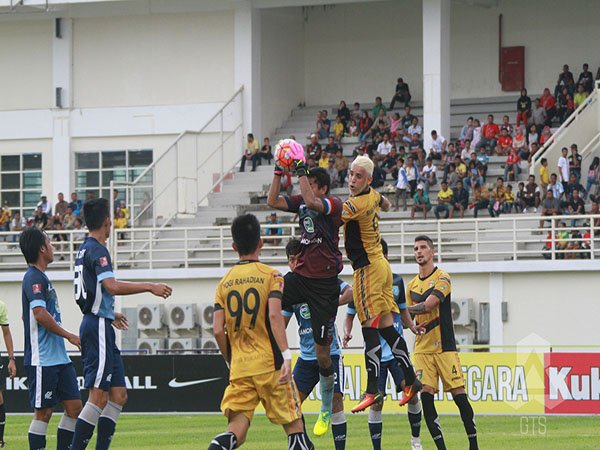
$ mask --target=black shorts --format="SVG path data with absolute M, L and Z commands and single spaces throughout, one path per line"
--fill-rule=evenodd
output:
M 337 277 L 318 279 L 304 277 L 293 272 L 290 272 L 284 276 L 284 288 L 282 305 L 282 309 L 290 308 L 293 305 L 298 304 L 307 303 L 309 307 L 311 318 L 313 337 L 316 344 L 323 345 L 330 345 L 332 337 L 329 332 L 331 320 L 335 318 L 339 304 L 340 287 L 339 282 Z

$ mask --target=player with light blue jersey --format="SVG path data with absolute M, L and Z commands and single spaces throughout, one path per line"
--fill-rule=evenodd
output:
M 29 266 L 22 280 L 22 314 L 25 341 L 24 364 L 26 369 L 30 403 L 35 412 L 28 434 L 29 446 L 31 450 L 46 448 L 46 435 L 49 422 L 56 404 L 62 403 L 65 412 L 58 426 L 57 439 L 57 450 L 69 450 L 75 427 L 76 419 L 82 408 L 80 394 L 75 371 L 66 350 L 64 338 L 79 349 L 80 345 L 79 337 L 63 328 L 60 309 L 56 292 L 44 271 L 53 260 L 53 247 L 47 235 L 38 228 L 29 228 L 21 233 L 19 241 L 21 250 Z
M 301 302 L 281 311 L 285 320 L 286 328 L 292 316 L 295 316 L 298 326 L 298 332 L 300 340 L 300 356 L 296 362 L 293 372 L 294 379 L 300 395 L 301 403 L 307 398 L 319 382 L 319 368 L 313 335 L 313 330 L 309 305 Z M 328 334 L 331 338 L 330 352 L 334 374 L 334 391 L 331 415 L 325 419 L 331 421 L 335 450 L 345 450 L 347 427 L 343 406 L 343 387 L 344 371 L 341 344 L 335 326 L 335 321 L 333 317 L 328 324 Z M 296 261 L 296 256 L 300 250 L 300 241 L 292 238 L 285 247 L 289 265 L 292 270 Z M 347 304 L 352 298 L 352 290 L 349 284 L 339 278 L 340 292 L 340 304 Z M 329 414 L 327 411 L 320 414 Z
M 110 209 L 108 200 L 101 198 L 87 201 L 82 208 L 89 235 L 80 247 L 75 260 L 74 281 L 75 300 L 83 314 L 79 332 L 81 341 L 84 376 L 84 387 L 90 390 L 88 400 L 77 420 L 71 450 L 82 450 L 86 448 L 97 425 L 98 429 L 97 435 L 96 450 L 105 450 L 109 448 L 115 431 L 117 420 L 127 399 L 123 362 L 116 341 L 114 327 L 123 330 L 128 328 L 127 318 L 123 314 L 114 312 L 115 295 L 127 295 L 148 292 L 165 299 L 171 295 L 171 287 L 162 283 L 133 283 L 116 280 L 112 265 L 112 261 L 106 245 L 111 230 Z
M 390 346 L 380 335 L 379 339 L 382 351 L 378 388 L 385 395 L 388 377 L 388 373 L 392 376 L 397 391 L 401 390 L 401 383 L 404 379 L 404 373 L 393 355 Z M 403 337 L 403 325 L 412 323 L 412 319 L 407 309 L 404 284 L 401 276 L 393 273 L 392 293 L 401 313 L 393 313 L 393 325 L 399 334 Z M 421 405 L 417 394 L 408 403 L 408 417 L 411 428 L 411 444 L 413 450 L 422 449 L 420 441 Z M 369 412 L 369 426 L 373 448 L 375 450 L 381 450 L 382 424 L 382 415 L 383 401 L 371 406 Z M 348 306 L 344 329 L 344 347 L 352 337 L 352 325 L 356 312 L 352 301 Z M 381 241 L 384 255 L 387 260 L 388 254 L 388 245 L 383 239 Z

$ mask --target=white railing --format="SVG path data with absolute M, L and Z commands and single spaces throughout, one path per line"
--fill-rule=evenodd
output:
M 536 175 L 539 171 L 542 157 L 547 159 L 550 172 L 556 171 L 558 160 L 561 155 L 561 149 L 565 147 L 569 148 L 574 143 L 578 145 L 580 149 L 587 147 L 589 142 L 595 138 L 600 130 L 598 105 L 598 99 L 600 87 L 600 81 L 596 81 L 595 88 L 587 99 L 573 112 L 550 138 L 538 152 L 533 156 L 530 168 L 530 174 Z

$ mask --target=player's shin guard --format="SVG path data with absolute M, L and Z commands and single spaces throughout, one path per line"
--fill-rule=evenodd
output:
M 458 406 L 460 413 L 469 442 L 469 450 L 478 450 L 476 427 L 473 410 L 469 402 L 467 395 L 464 392 L 463 394 L 454 395 L 454 403 Z
M 6 417 L 5 406 L 3 402 L 0 406 L 0 442 L 4 442 L 4 437 L 5 423 Z
M 97 423 L 102 411 L 100 408 L 88 401 L 83 408 L 77 420 L 71 448 L 71 450 L 84 450 L 87 446 L 92 436 Z
M 421 403 L 418 402 L 415 404 L 408 403 L 408 418 L 411 428 L 411 433 L 413 437 L 420 437 L 420 432 L 422 413 Z
M 96 450 L 107 450 L 110 446 L 115 430 L 117 421 L 123 407 L 120 405 L 110 401 L 106 405 L 98 421 L 97 430 L 97 439 Z
M 309 444 L 309 440 L 304 432 L 295 433 L 288 435 L 288 450 L 309 450 L 312 448 Z M 211 450 L 213 449 L 208 449 Z
M 332 431 L 335 449 L 336 450 L 345 450 L 346 445 L 347 423 L 345 415 L 343 411 L 338 411 L 340 412 L 333 413 L 331 417 Z
M 334 390 L 334 370 L 331 364 L 329 368 L 325 368 L 319 367 L 320 392 L 322 401 L 321 406 L 321 413 L 326 412 L 331 414 L 332 410 L 332 405 Z
M 46 434 L 48 426 L 48 423 L 33 419 L 30 425 L 28 436 L 30 450 L 44 450 L 46 447 Z
M 57 450 L 70 450 L 71 442 L 72 442 L 77 419 L 69 417 L 64 413 L 58 425 L 57 436 Z
M 383 329 L 379 329 L 379 333 L 389 345 L 393 355 L 402 368 L 405 376 L 406 385 L 412 385 L 415 380 L 415 374 L 414 369 L 410 360 L 408 348 L 404 339 L 392 325 Z
M 381 351 L 381 346 L 379 341 L 379 337 L 377 329 L 363 326 L 362 331 L 365 344 L 365 356 L 367 375 L 367 387 L 366 392 L 370 394 L 375 394 L 378 390 L 378 381 L 380 373 Z
M 446 450 L 438 415 L 434 403 L 433 395 L 427 392 L 421 392 L 421 399 L 425 420 L 431 435 L 436 445 L 438 450 Z
M 236 448 L 237 444 L 237 439 L 234 433 L 230 432 L 226 432 L 219 435 L 214 438 L 209 445 L 208 450 L 232 450 Z
M 381 450 L 382 428 L 382 411 L 375 411 L 371 408 L 369 411 L 368 423 L 373 450 Z

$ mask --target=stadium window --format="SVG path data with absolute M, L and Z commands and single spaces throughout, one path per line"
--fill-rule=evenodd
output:
M 0 194 L 2 205 L 7 200 L 11 210 L 14 212 L 19 211 L 23 217 L 31 217 L 33 213 L 42 193 L 42 157 L 41 153 L 33 153 L 35 154 L 3 155 L 0 158 Z
M 132 182 L 153 162 L 153 151 L 148 149 L 140 150 L 123 150 L 95 152 L 83 152 L 75 154 L 75 189 L 79 198 L 85 199 L 88 192 L 92 192 L 96 197 L 100 196 L 111 199 L 110 188 L 110 182 Z M 152 194 L 153 174 L 150 170 L 135 190 L 134 199 L 128 199 L 130 204 L 141 205 L 145 192 Z M 124 199 L 122 192 L 119 198 Z

